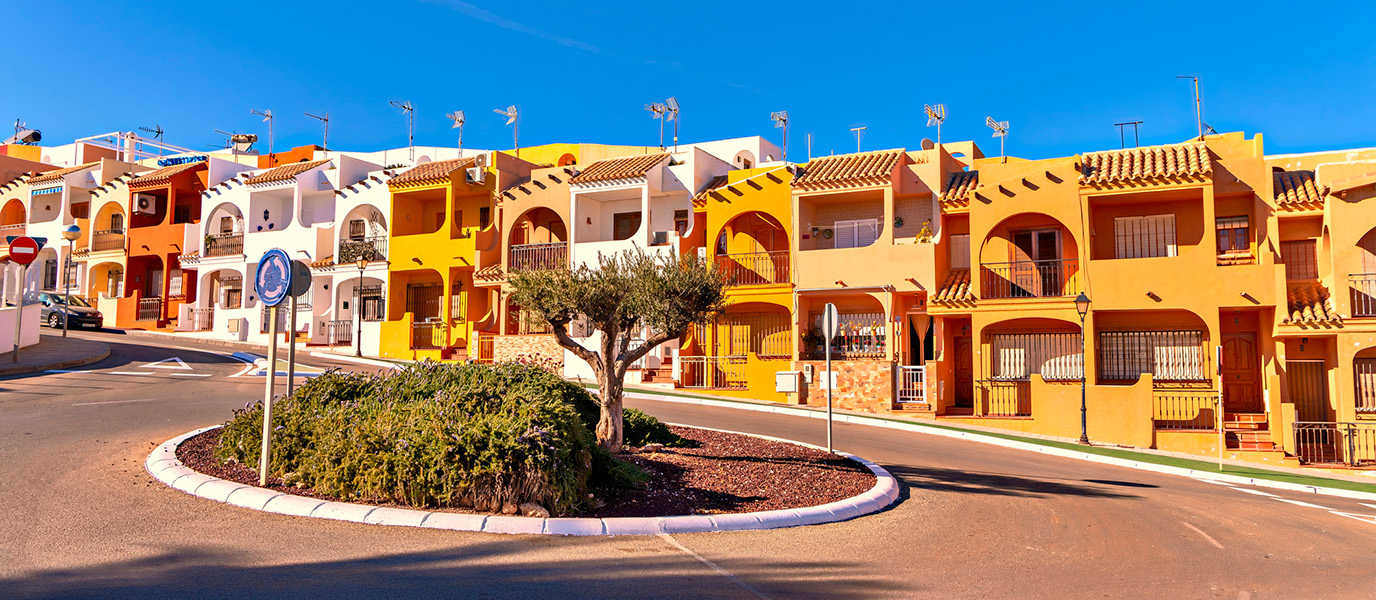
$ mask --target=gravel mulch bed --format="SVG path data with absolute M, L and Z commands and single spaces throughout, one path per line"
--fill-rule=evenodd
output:
M 650 474 L 650 481 L 638 489 L 620 490 L 600 498 L 599 506 L 577 517 L 644 517 L 701 514 L 739 513 L 813 506 L 852 497 L 871 489 L 876 477 L 862 464 L 819 450 L 741 435 L 684 427 L 670 427 L 676 433 L 694 443 L 688 448 L 666 448 L 657 452 L 623 456 Z M 257 486 L 257 470 L 242 464 L 220 464 L 213 455 L 220 432 L 219 428 L 185 440 L 176 451 L 178 459 L 197 472 L 240 483 Z M 337 498 L 270 478 L 267 488 L 291 494 L 329 500 Z M 448 512 L 474 512 L 459 508 L 424 509 Z

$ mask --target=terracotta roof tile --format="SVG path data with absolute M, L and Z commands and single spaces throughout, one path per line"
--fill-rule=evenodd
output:
M 505 276 L 501 267 L 498 263 L 475 271 L 472 279 L 482 281 L 495 281 L 502 280 Z
M 1278 206 L 1290 208 L 1299 208 L 1316 205 L 1320 208 L 1328 192 L 1327 186 L 1321 189 L 1317 187 L 1314 178 L 1314 172 L 1309 170 L 1279 172 L 1273 173 L 1274 198 Z
M 76 166 L 51 171 L 32 177 L 26 181 L 31 185 L 39 184 L 58 181 L 67 175 L 89 169 L 99 166 L 100 162 L 92 162 Z
M 725 175 L 713 177 L 692 199 L 693 206 L 703 206 L 709 198 L 712 192 L 726 186 L 729 178 Z
M 891 180 L 893 173 L 905 153 L 902 149 L 885 150 L 816 158 L 802 166 L 802 171 L 793 181 L 793 186 L 801 188 L 842 187 L 888 184 Z
M 247 185 L 255 185 L 293 180 L 296 176 L 330 162 L 328 158 L 322 160 L 293 163 L 275 168 L 259 174 L 248 177 L 244 182 Z
M 196 161 L 164 167 L 141 175 L 129 181 L 128 185 L 130 189 L 151 187 L 166 184 L 171 178 L 184 172 L 188 172 L 206 167 L 206 161 Z
M 334 256 L 330 255 L 318 260 L 311 262 L 309 266 L 313 270 L 332 270 L 335 265 Z
M 1140 180 L 1203 178 L 1212 174 L 1212 164 L 1205 144 L 1200 141 L 1181 144 L 1144 147 L 1114 151 L 1088 153 L 1083 156 L 1080 179 L 1082 184 L 1101 184 L 1124 183 Z
M 975 300 L 975 296 L 970 291 L 971 274 L 969 269 L 951 270 L 931 302 L 940 303 L 950 303 L 971 302 Z
M 571 179 L 572 184 L 581 184 L 638 177 L 644 176 L 652 168 L 668 157 L 669 153 L 658 153 L 654 154 L 596 161 Z
M 447 182 L 455 171 L 472 166 L 475 159 L 471 158 L 441 160 L 420 164 L 394 177 L 388 181 L 389 186 L 395 187 L 404 186 L 412 186 Z
M 1284 323 L 1292 324 L 1311 323 L 1341 323 L 1342 319 L 1336 311 L 1331 297 L 1326 287 L 1318 283 L 1300 283 L 1287 286 L 1287 316 L 1283 319 Z
M 979 186 L 978 170 L 956 171 L 950 175 L 945 189 L 940 196 L 941 204 L 949 206 L 963 206 L 968 205 L 971 195 Z

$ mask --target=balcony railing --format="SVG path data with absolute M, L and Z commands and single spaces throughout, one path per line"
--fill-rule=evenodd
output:
M 214 308 L 196 308 L 192 310 L 192 318 L 195 331 L 207 331 L 212 330 L 214 317 Z
M 286 332 L 289 326 L 290 305 L 288 299 L 278 306 L 277 315 L 277 330 L 279 334 Z M 270 333 L 271 318 L 272 308 L 265 305 L 261 308 L 260 333 L 265 334 Z
M 1376 463 L 1376 423 L 1334 422 L 1294 422 L 1295 455 L 1302 463 L 1319 464 L 1325 463 L 1336 464 L 1340 463 L 1350 466 L 1362 466 Z
M 1079 292 L 1077 283 L 1078 259 L 1063 259 L 1058 260 L 1024 261 L 982 264 L 982 298 L 989 299 L 1075 296 Z
M 1028 417 L 1032 415 L 1031 406 L 1030 381 L 1021 380 L 981 380 L 976 382 L 977 393 L 975 411 L 975 416 L 992 417 Z
M 1220 424 L 1219 402 L 1220 396 L 1218 390 L 1156 389 L 1153 393 L 1153 415 L 1154 427 L 1159 430 L 1191 430 L 1216 431 Z
M 718 255 L 715 262 L 733 285 L 742 286 L 790 283 L 789 252 L 779 251 Z
M 1350 275 L 1352 317 L 1371 317 L 1376 316 L 1376 272 Z
M 123 250 L 125 245 L 125 235 L 122 229 L 107 230 L 97 231 L 92 234 L 89 250 L 93 252 L 117 250 Z
M 903 365 L 898 367 L 898 385 L 897 402 L 902 403 L 926 403 L 925 390 L 925 367 L 920 365 L 912 366 Z
M 508 263 L 510 272 L 537 270 L 564 269 L 568 267 L 568 245 L 565 241 L 554 243 L 511 245 Z
M 370 261 L 382 261 L 387 259 L 388 239 L 385 235 L 358 239 L 341 239 L 335 263 L 343 264 L 356 262 L 360 257 Z
M 355 326 L 353 320 L 331 320 L 326 322 L 325 327 L 325 332 L 328 345 L 333 346 L 352 345 Z
M 448 326 L 442 321 L 436 320 L 417 321 L 412 324 L 411 349 L 440 349 L 447 345 Z
M 139 299 L 136 312 L 136 321 L 156 321 L 161 319 L 162 315 L 163 300 L 159 297 L 153 298 L 143 298 Z
M 244 234 L 225 233 L 210 235 L 206 241 L 206 256 L 211 257 L 241 255 L 243 254 Z
M 745 373 L 747 360 L 745 356 L 735 356 L 712 357 L 700 356 L 681 356 L 677 358 L 681 367 L 680 384 L 685 388 L 729 390 L 743 390 L 748 389 Z

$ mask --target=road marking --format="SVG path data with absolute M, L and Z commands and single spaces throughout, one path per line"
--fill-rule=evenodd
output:
M 1196 532 L 1217 548 L 1221 550 L 1225 547 L 1215 539 L 1197 527 L 1187 522 L 1181 522 L 1186 526 Z
M 1278 498 L 1277 495 L 1264 492 L 1257 490 L 1248 489 L 1248 488 L 1235 487 L 1234 489 L 1238 491 L 1255 495 L 1274 498 Z
M 76 374 L 89 373 L 94 372 L 89 370 L 72 370 L 54 369 L 44 371 L 47 373 L 68 374 Z
M 113 401 L 93 402 L 72 404 L 72 406 L 78 406 L 101 405 L 110 404 L 133 403 L 139 403 L 154 402 L 150 399 L 143 399 L 141 400 L 121 400 Z
M 171 373 L 170 376 L 195 377 L 211 377 L 211 374 L 184 373 Z
M 177 356 L 176 356 L 142 365 L 138 368 L 178 369 L 179 370 L 194 370 Z M 175 361 L 176 365 L 170 364 L 164 364 Z
M 757 597 L 766 600 L 770 598 L 754 587 L 739 579 L 729 572 L 681 544 L 669 534 L 661 533 L 657 536 L 701 562 L 719 574 L 729 579 L 745 590 Z
M 1354 513 L 1349 513 L 1337 511 L 1329 511 L 1333 514 L 1339 515 L 1365 522 L 1369 523 L 1376 524 L 1376 516 Z M 1370 504 L 1365 506 L 1371 506 Z
M 1331 510 L 1329 508 L 1301 501 L 1293 500 L 1282 498 L 1277 497 L 1276 500 L 1300 506 L 1311 508 L 1316 508 L 1326 510 Z
M 1224 482 L 1214 480 L 1198 478 L 1191 478 L 1196 481 L 1203 482 L 1226 487 L 1233 487 L 1229 484 Z
M 127 372 L 119 371 L 117 372 L 110 372 L 107 374 L 120 375 L 143 375 L 145 376 L 154 374 L 149 372 Z

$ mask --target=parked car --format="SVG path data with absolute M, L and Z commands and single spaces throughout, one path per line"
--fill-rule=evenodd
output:
M 82 298 L 77 296 L 71 296 L 71 306 L 66 305 L 66 296 L 57 293 L 38 291 L 31 291 L 25 293 L 25 303 L 41 304 L 41 321 L 52 327 L 61 329 L 64 320 L 69 320 L 68 328 L 90 328 L 99 329 L 103 327 L 103 315 Z

